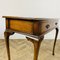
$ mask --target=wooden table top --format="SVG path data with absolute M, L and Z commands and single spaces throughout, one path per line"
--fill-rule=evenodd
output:
M 8 56 L 8 60 L 10 60 L 10 56 L 9 43 L 9 36 L 15 34 L 13 33 L 18 33 L 26 35 L 27 40 L 32 42 L 34 46 L 34 60 L 38 60 L 38 56 L 39 50 L 41 43 L 44 38 L 44 35 L 53 30 L 54 29 L 56 29 L 56 33 L 55 40 L 53 48 L 53 53 L 52 53 L 54 56 L 54 52 L 57 38 L 58 34 L 58 21 L 57 20 L 59 19 L 53 18 L 38 18 L 26 17 L 22 17 L 8 16 L 3 16 L 3 18 L 6 18 L 6 29 L 4 33 L 6 44 L 7 52 Z M 39 40 L 32 39 L 35 38 Z M 30 38 L 31 37 L 33 38 Z
M 29 17 L 24 17 L 12 16 L 3 16 L 3 18 L 15 19 L 22 20 L 59 20 L 56 18 L 41 18 Z

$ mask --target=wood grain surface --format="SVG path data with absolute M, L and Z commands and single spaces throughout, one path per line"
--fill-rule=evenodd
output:
M 10 20 L 10 29 L 11 29 L 23 32 L 31 34 L 33 34 L 33 22 L 25 21 L 23 21 L 19 20 L 21 21 L 15 20 Z
M 19 40 L 10 40 L 10 46 L 11 56 L 11 60 L 33 60 L 33 44 L 30 42 L 26 40 L 21 39 Z M 56 45 L 55 56 L 52 55 L 52 54 L 53 40 L 44 40 L 42 43 L 41 48 L 39 53 L 39 57 L 38 60 L 60 60 L 60 47 L 59 49 L 60 45 L 60 40 L 58 40 Z M 6 50 L 5 41 L 1 39 L 0 42 L 0 60 L 7 60 L 7 54 Z

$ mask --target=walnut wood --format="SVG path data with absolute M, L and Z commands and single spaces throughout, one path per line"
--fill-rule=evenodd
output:
M 42 34 L 47 31 L 57 26 L 55 23 L 58 23 L 56 19 L 56 21 L 52 20 L 51 22 L 50 19 L 47 23 L 47 21 L 44 23 L 40 23 L 40 29 L 39 33 Z M 45 26 L 49 25 L 49 27 L 48 28 Z
M 14 34 L 14 32 L 10 32 L 12 33 L 5 31 L 4 33 L 6 45 L 7 50 L 8 60 L 12 60 L 10 58 L 10 53 L 9 42 L 9 36 Z
M 43 39 L 44 35 L 49 32 L 53 30 L 54 29 L 56 29 L 56 34 L 53 48 L 53 55 L 54 53 L 55 47 L 58 33 L 58 28 L 57 30 L 58 24 L 58 19 L 50 18 L 34 18 L 20 17 L 7 16 L 3 16 L 3 18 L 6 18 L 6 29 L 4 35 L 5 35 L 6 45 L 8 55 L 8 59 L 10 60 L 10 56 L 9 45 L 9 36 L 10 36 L 12 32 L 20 33 L 31 37 L 33 37 L 31 38 L 27 37 L 26 36 L 27 40 L 29 40 L 33 43 L 34 47 L 34 60 L 37 60 L 38 58 L 39 48 Z M 37 38 L 39 40 L 32 39 L 32 38 Z
M 12 29 L 23 32 L 31 34 L 33 34 L 33 29 L 32 31 L 33 27 L 32 24 L 33 26 L 33 22 L 27 21 L 20 21 L 14 20 L 10 20 L 10 29 Z M 29 27 L 29 28 L 28 29 L 28 27 Z
M 29 21 L 23 20 L 13 20 L 7 19 L 6 21 L 6 25 L 7 29 L 11 28 L 9 29 L 18 31 L 29 34 L 38 36 L 48 31 L 49 30 L 50 30 L 57 27 L 58 26 L 54 24 L 59 22 L 57 20 L 53 21 L 55 20 L 49 21 L 51 20 L 47 21 L 49 20 L 42 20 L 38 21 L 40 20 L 34 21 L 36 20 L 32 21 L 34 20 L 30 21 L 28 20 Z M 47 26 L 49 23 L 50 27 L 48 28 L 46 28 L 46 24 Z M 44 22 L 43 23 L 43 21 L 44 21 Z M 28 27 L 29 27 L 29 28 L 28 29 Z
M 28 40 L 32 42 L 34 46 L 34 60 L 38 60 L 38 57 L 39 49 L 41 45 L 42 39 L 43 41 L 44 36 L 41 37 L 41 39 L 40 37 L 38 41 L 35 41 L 35 40 L 28 37 L 26 37 L 27 39 Z
M 55 47 L 57 39 L 59 29 L 57 27 L 56 30 L 56 34 L 54 43 L 52 55 L 55 55 L 54 50 L 55 52 Z
M 50 20 L 57 20 L 59 19 L 53 18 L 39 18 L 33 17 L 35 18 L 29 17 L 24 17 L 12 16 L 3 16 L 3 18 L 9 19 L 12 20 L 10 19 L 17 20 L 47 20 L 47 21 Z M 46 22 L 44 21 L 42 21 L 44 22 Z

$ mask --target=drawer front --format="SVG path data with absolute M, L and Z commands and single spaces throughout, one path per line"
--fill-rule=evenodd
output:
M 44 22 L 43 21 L 40 25 L 39 31 L 40 29 L 40 34 L 41 34 L 48 31 L 48 30 L 52 29 L 58 25 L 58 22 L 56 21 L 51 20 L 53 21 Z
M 33 22 L 29 21 L 16 20 L 10 20 L 10 29 L 11 29 L 25 33 L 33 34 Z

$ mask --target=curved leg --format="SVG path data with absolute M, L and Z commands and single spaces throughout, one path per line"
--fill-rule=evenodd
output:
M 33 39 L 26 37 L 28 41 L 29 40 L 33 43 L 34 47 L 34 60 L 38 60 L 38 58 L 39 48 L 44 37 L 39 38 L 39 41 L 37 41 Z
M 14 32 L 10 32 L 12 33 L 5 31 L 4 33 L 6 45 L 7 50 L 8 60 L 10 60 L 10 54 L 9 43 L 9 36 L 13 34 L 14 34 Z
M 52 55 L 54 55 L 55 48 L 57 39 L 59 29 L 58 31 L 58 28 L 56 28 L 56 34 L 54 43 Z

